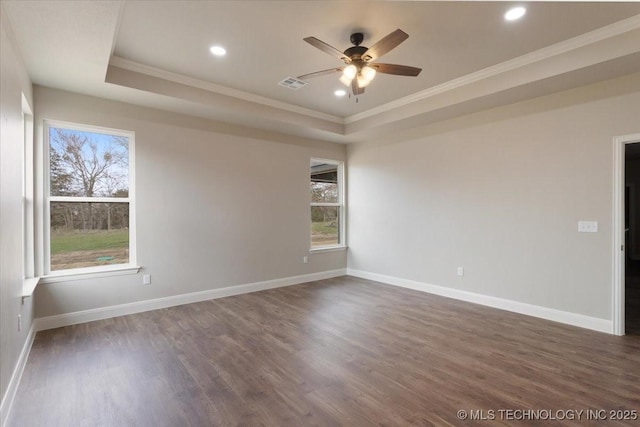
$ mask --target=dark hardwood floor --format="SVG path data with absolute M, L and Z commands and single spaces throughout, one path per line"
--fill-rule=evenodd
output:
M 618 337 L 350 277 L 345 277 L 187 305 L 41 332 L 37 334 L 9 421 L 9 427 L 66 426 L 317 426 L 578 425 L 640 425 L 640 421 L 588 420 L 586 412 L 580 416 L 558 411 L 607 410 L 590 414 L 610 418 L 610 410 L 640 411 L 640 336 Z M 458 410 L 473 411 L 485 421 L 460 420 Z M 557 419 L 544 421 L 518 420 L 535 415 Z

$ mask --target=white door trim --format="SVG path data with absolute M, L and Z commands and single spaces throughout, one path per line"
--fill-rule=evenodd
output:
M 625 182 L 625 148 L 626 144 L 640 142 L 640 133 L 627 135 L 619 136 L 613 138 L 614 145 L 613 214 L 613 290 L 612 301 L 613 305 L 612 309 L 613 317 L 613 333 L 617 335 L 625 335 L 625 255 L 627 248 L 623 246 L 625 242 L 624 218 Z

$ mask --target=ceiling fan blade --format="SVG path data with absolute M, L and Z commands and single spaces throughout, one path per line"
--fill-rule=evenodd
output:
M 403 31 L 399 29 L 397 29 L 376 43 L 367 50 L 361 57 L 366 61 L 373 60 L 380 57 L 390 51 L 396 47 L 409 37 L 409 35 Z
M 393 64 L 377 63 L 368 65 L 374 68 L 380 73 L 405 76 L 415 76 L 419 75 L 422 69 L 420 68 L 409 66 Z
M 351 62 L 351 59 L 342 52 L 326 43 L 314 37 L 307 37 L 303 39 L 303 40 L 320 50 L 330 55 L 338 58 L 347 63 Z
M 344 69 L 342 68 L 333 68 L 329 69 L 306 74 L 297 77 L 298 79 L 303 80 L 310 78 L 317 77 L 325 75 L 332 74 L 336 72 L 340 72 Z
M 356 78 L 354 78 L 351 83 L 351 87 L 352 89 L 353 95 L 358 95 L 364 93 L 364 88 L 359 87 L 358 83 Z

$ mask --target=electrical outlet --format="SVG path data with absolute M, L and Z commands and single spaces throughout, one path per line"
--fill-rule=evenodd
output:
M 308 263 L 308 256 L 304 256 L 303 259 L 303 263 L 306 264 Z
M 146 274 L 148 275 L 143 275 L 143 285 L 150 285 L 151 283 L 151 275 Z
M 18 332 L 22 331 L 21 330 L 21 314 L 18 314 Z
M 578 231 L 581 232 L 598 232 L 598 222 L 596 221 L 579 221 L 578 224 Z
M 464 276 L 464 268 L 462 267 L 457 267 L 457 275 L 460 276 Z

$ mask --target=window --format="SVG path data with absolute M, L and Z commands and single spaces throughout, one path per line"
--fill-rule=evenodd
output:
M 343 195 L 343 162 L 320 159 L 311 159 L 310 167 L 311 219 L 311 249 L 323 249 L 344 246 L 344 218 Z
M 48 167 L 46 215 L 48 219 L 45 229 L 46 269 L 48 273 L 101 271 L 135 264 L 134 198 L 132 169 L 133 163 L 134 136 L 131 132 L 61 123 L 47 122 L 45 128 Z

